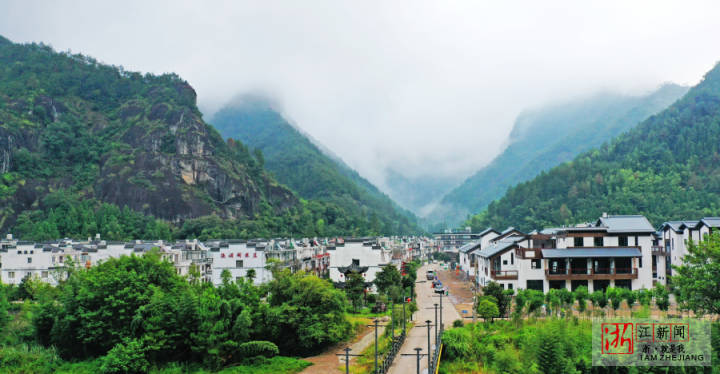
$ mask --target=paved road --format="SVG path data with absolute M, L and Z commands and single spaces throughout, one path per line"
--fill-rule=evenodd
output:
M 390 374 L 409 374 L 416 373 L 416 356 L 403 356 L 400 354 L 416 354 L 414 348 L 418 347 L 422 348 L 421 354 L 427 353 L 427 327 L 414 327 L 409 333 L 407 338 L 389 371 Z M 425 320 L 431 320 L 433 324 L 435 319 L 434 304 L 439 302 L 439 297 L 435 297 L 430 282 L 425 283 L 418 283 L 416 288 L 418 307 L 419 311 L 414 314 L 413 319 L 416 325 L 426 325 Z M 452 305 L 448 298 L 443 297 L 443 322 L 446 329 L 451 328 L 454 320 L 460 319 L 458 312 Z M 426 279 L 426 272 L 428 268 L 435 269 L 440 267 L 436 264 L 428 266 L 427 264 L 419 269 L 417 279 L 421 281 Z M 427 358 L 426 356 L 421 359 L 421 373 L 427 373 Z M 435 343 L 434 334 L 434 326 L 431 329 L 431 344 L 433 347 Z

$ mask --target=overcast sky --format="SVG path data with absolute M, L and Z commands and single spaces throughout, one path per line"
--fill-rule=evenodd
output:
M 519 111 L 601 89 L 635 93 L 654 88 L 666 81 L 694 85 L 720 58 L 720 2 L 716 1 L 512 1 L 292 1 L 55 1 L 5 0 L 0 3 L 0 34 L 16 42 L 42 41 L 56 48 L 90 55 L 102 61 L 142 72 L 176 72 L 196 87 L 200 106 L 207 118 L 235 94 L 258 90 L 271 93 L 280 101 L 287 116 L 372 181 L 382 186 L 383 172 L 387 166 L 407 175 L 468 176 L 499 153 Z

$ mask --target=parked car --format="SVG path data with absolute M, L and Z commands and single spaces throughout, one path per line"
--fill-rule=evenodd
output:
M 443 294 L 445 293 L 445 289 L 443 285 L 441 284 L 438 285 L 434 287 L 434 292 L 438 294 Z
M 428 270 L 426 274 L 427 280 L 433 280 L 435 278 L 435 274 L 434 270 Z

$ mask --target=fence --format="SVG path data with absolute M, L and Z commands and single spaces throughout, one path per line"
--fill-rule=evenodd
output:
M 441 325 L 438 338 L 435 345 L 435 349 L 432 356 L 431 362 L 431 366 L 428 370 L 428 373 L 436 373 L 438 369 L 441 355 L 442 347 L 442 341 L 443 325 Z
M 393 362 L 406 338 L 406 332 L 404 331 L 399 335 L 394 337 L 394 338 L 387 353 L 384 356 L 378 368 L 377 374 L 386 374 Z

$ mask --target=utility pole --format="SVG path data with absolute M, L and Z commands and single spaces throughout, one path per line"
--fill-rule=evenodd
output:
M 434 304 L 435 314 L 435 341 L 437 345 L 438 337 L 438 304 L 436 303 Z
M 430 352 L 432 352 L 431 347 L 431 341 L 430 337 L 431 327 L 431 320 L 426 320 L 426 322 L 428 330 L 427 338 L 428 342 L 428 356 L 427 354 L 428 362 L 428 373 L 430 372 L 431 362 L 431 356 Z
M 346 365 L 346 374 L 349 374 L 349 360 L 350 356 L 362 356 L 360 355 L 352 354 L 348 353 L 351 351 L 351 348 L 347 347 L 343 350 L 346 353 L 342 354 L 335 354 L 338 356 L 345 356 Z
M 417 361 L 416 366 L 417 370 L 417 374 L 420 374 L 420 360 L 421 356 L 420 351 L 423 349 L 418 347 L 419 348 L 415 348 L 415 349 L 417 353 Z
M 372 325 L 366 325 L 369 327 L 374 327 L 375 331 L 375 345 L 374 370 L 374 374 L 378 372 L 378 327 L 383 326 L 388 326 L 386 325 L 379 325 L 379 319 L 376 318 L 373 320 L 374 324 Z
M 435 342 L 437 342 L 438 336 L 438 305 L 439 304 L 435 303 L 433 308 L 425 308 L 428 309 L 434 309 L 435 315 L 435 325 L 434 323 L 435 329 L 435 335 L 434 333 L 435 338 Z
M 391 341 L 394 342 L 395 335 L 394 334 L 394 304 L 391 303 Z
M 377 374 L 378 368 L 378 325 L 379 321 L 376 317 L 374 320 L 375 334 L 375 344 L 374 365 L 374 373 Z
M 425 355 L 420 353 L 422 349 L 418 347 L 413 349 L 417 352 L 414 354 L 400 354 L 403 356 L 416 356 L 416 373 L 419 374 L 420 374 L 420 360 L 422 356 L 424 356 Z
M 442 302 L 444 294 L 442 293 L 439 295 L 440 301 L 440 305 L 439 303 L 440 311 L 440 320 L 439 322 L 440 326 L 440 330 L 441 332 L 444 331 L 444 327 L 443 318 L 442 314 L 443 306 Z M 439 296 L 434 296 L 434 297 L 438 297 Z
M 406 332 L 406 304 L 407 300 L 405 297 L 405 292 L 403 289 L 403 334 L 407 333 Z

